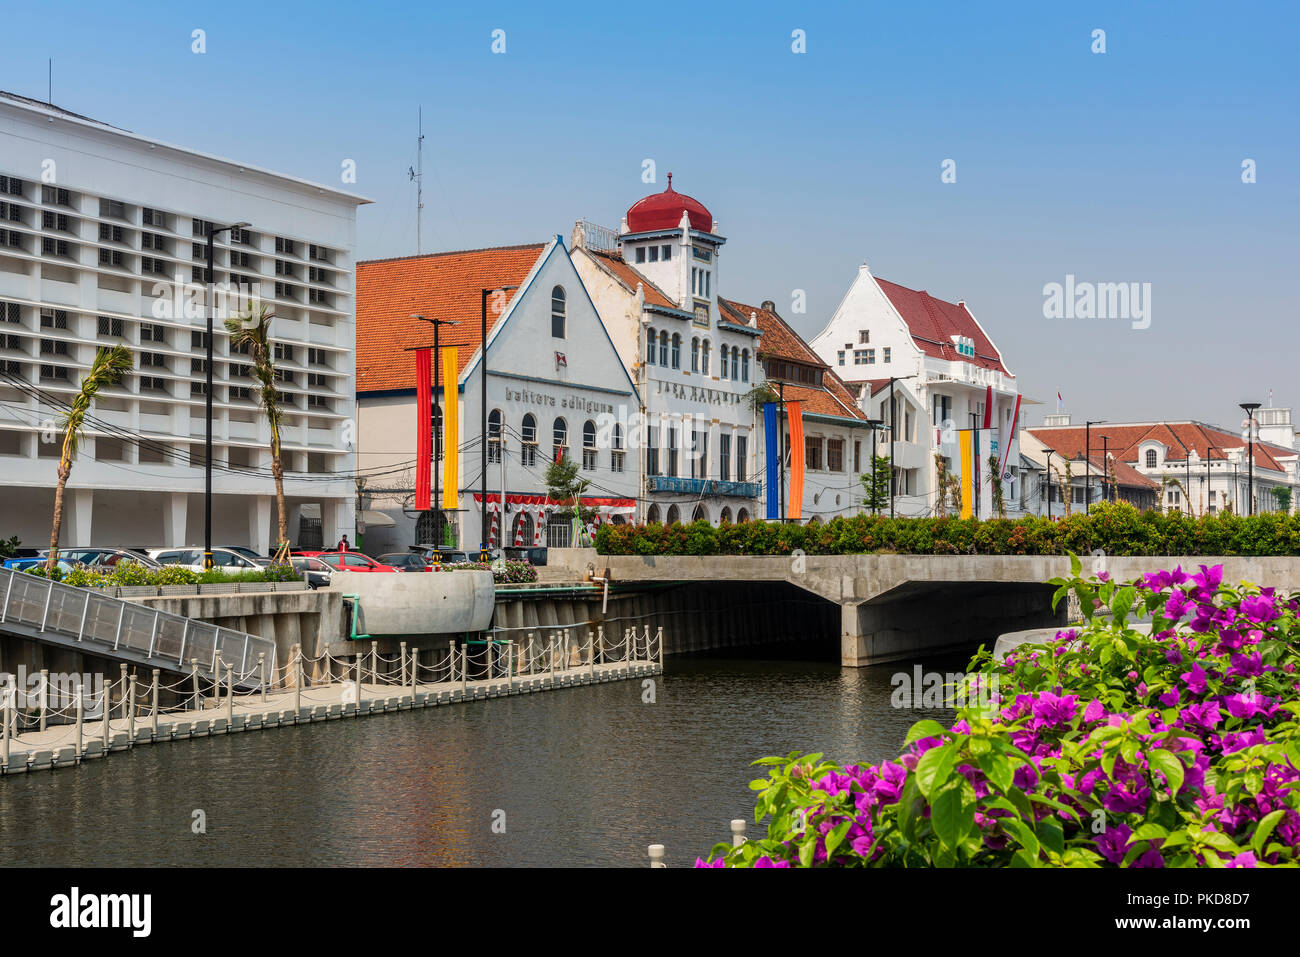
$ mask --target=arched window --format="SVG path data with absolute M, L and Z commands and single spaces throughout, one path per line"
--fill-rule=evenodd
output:
M 680 334 L 674 333 L 671 342 L 671 367 L 674 369 L 680 369 L 681 338 Z
M 1147 468 L 1155 468 L 1157 463 L 1157 452 L 1153 449 L 1148 449 L 1145 454 L 1145 463 Z
M 667 331 L 661 331 L 659 335 L 659 364 L 665 367 L 669 365 L 669 337 Z
M 523 417 L 521 429 L 521 464 L 530 467 L 536 465 L 537 440 L 537 427 L 535 418 L 530 412 Z
M 693 337 L 691 345 L 691 372 L 699 373 L 700 349 L 700 341 L 698 337 Z
M 719 374 L 721 379 L 726 380 L 729 374 L 729 357 L 730 351 L 728 346 L 724 344 L 720 347 L 719 354 Z
M 567 423 L 562 417 L 558 417 L 554 420 L 553 427 L 553 449 L 552 460 L 559 462 L 567 449 Z
M 647 509 L 646 516 L 646 523 L 659 522 L 660 520 L 660 513 L 658 505 L 653 504 Z
M 749 521 L 750 517 L 747 509 L 743 508 L 739 508 L 737 515 L 737 523 L 744 523 Z
M 611 472 L 623 472 L 625 459 L 624 438 L 623 428 L 621 424 L 615 423 L 613 428 L 612 437 L 611 462 Z
M 733 346 L 731 350 L 731 379 L 739 381 L 739 348 Z
M 595 470 L 597 466 L 596 427 L 594 421 L 588 419 L 583 426 L 583 451 L 582 466 L 584 470 Z
M 742 361 L 741 370 L 741 380 L 745 382 L 749 382 L 749 353 L 747 349 L 742 351 L 741 357 Z
M 707 511 L 702 504 L 697 504 L 692 515 L 692 521 L 708 521 Z
M 710 342 L 706 339 L 702 341 L 701 360 L 701 371 L 703 375 L 709 375 L 710 367 Z
M 732 515 L 730 507 L 724 507 L 721 512 L 720 517 L 720 524 L 728 524 L 732 523 Z
M 497 463 L 501 462 L 502 414 L 500 410 L 494 409 L 488 415 L 488 463 Z
M 551 308 L 552 326 L 552 337 L 562 339 L 566 338 L 566 294 L 562 286 L 556 285 L 552 291 L 552 304 Z
M 442 411 L 435 401 L 432 408 L 431 426 L 433 455 L 435 463 L 443 458 L 442 427 Z
M 677 505 L 673 504 L 668 509 L 665 524 L 671 525 L 679 522 L 680 513 Z
M 654 328 L 649 328 L 647 335 L 647 345 L 646 364 L 651 365 L 656 364 L 656 334 Z

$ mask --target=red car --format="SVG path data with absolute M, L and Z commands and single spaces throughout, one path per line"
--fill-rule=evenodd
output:
M 365 572 L 398 573 L 398 569 L 391 566 L 382 564 L 361 553 L 352 551 L 341 552 L 301 551 L 293 554 L 304 557 L 315 557 L 336 570 L 354 572 Z

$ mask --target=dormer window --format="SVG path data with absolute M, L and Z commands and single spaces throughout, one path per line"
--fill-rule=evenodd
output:
M 635 259 L 636 263 L 641 264 L 646 261 L 646 250 L 644 246 L 637 246 L 635 252 Z
M 1145 453 L 1145 464 L 1147 468 L 1155 468 L 1157 465 L 1157 453 L 1155 449 L 1148 449 Z

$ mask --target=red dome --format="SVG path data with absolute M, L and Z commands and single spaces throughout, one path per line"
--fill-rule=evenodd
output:
M 671 184 L 672 174 L 668 173 L 668 187 L 664 192 L 650 195 L 642 199 L 629 208 L 626 217 L 629 231 L 633 233 L 678 228 L 683 211 L 687 212 L 691 227 L 704 232 L 713 232 L 713 215 L 699 202 L 691 197 L 674 191 Z

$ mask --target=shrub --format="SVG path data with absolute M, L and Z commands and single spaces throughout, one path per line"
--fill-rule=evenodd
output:
M 950 728 L 928 719 L 912 726 L 897 760 L 841 767 L 815 754 L 793 753 L 754 762 L 770 770 L 757 782 L 756 821 L 768 820 L 767 837 L 735 847 L 719 843 L 699 866 L 1080 866 L 1087 867 L 1296 866 L 1300 861 L 1300 703 L 1297 699 L 1297 600 L 1252 585 L 1224 586 L 1221 567 L 1155 573 L 1128 584 L 1079 577 L 1079 560 L 1072 555 L 1072 578 L 1055 580 L 1057 602 L 1072 590 L 1089 616 L 1097 598 L 1112 611 L 1041 645 L 1021 646 L 1002 663 L 978 654 L 966 687 L 997 693 L 963 709 Z M 1151 634 L 1137 631 L 1126 619 L 1138 607 L 1153 618 Z

